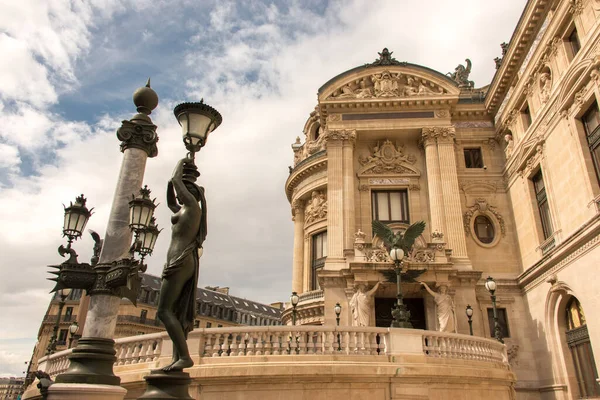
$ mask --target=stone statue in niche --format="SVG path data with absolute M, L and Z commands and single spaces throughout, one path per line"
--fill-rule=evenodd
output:
M 307 224 L 317 220 L 325 218 L 327 215 L 327 201 L 324 194 L 318 191 L 313 191 L 311 196 L 311 200 L 309 201 L 305 210 L 305 223 Z
M 540 75 L 539 85 L 540 83 L 540 98 L 542 102 L 543 103 L 547 102 L 548 99 L 550 95 L 550 93 L 552 86 L 551 74 L 549 72 L 545 72 Z
M 447 293 L 448 288 L 445 284 L 440 286 L 437 293 L 432 290 L 426 283 L 421 281 L 420 283 L 434 298 L 437 310 L 438 328 L 439 332 L 447 332 L 456 333 L 456 325 L 457 327 L 454 301 L 451 296 Z
M 356 287 L 355 292 L 349 303 L 351 310 L 353 319 L 352 320 L 352 326 L 370 326 L 370 322 L 374 313 L 374 295 L 378 288 L 381 282 L 377 282 L 371 290 L 367 291 L 367 288 L 365 284 L 360 284 Z

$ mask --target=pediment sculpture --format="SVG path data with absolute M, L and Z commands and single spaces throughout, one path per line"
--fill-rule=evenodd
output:
M 416 158 L 413 154 L 407 155 L 403 145 L 397 146 L 389 140 L 385 140 L 383 144 L 377 143 L 369 156 L 359 156 L 359 162 L 363 167 L 359 170 L 359 174 L 384 174 L 388 173 L 401 174 L 420 175 L 419 171 L 412 165 L 416 163 Z
M 307 202 L 307 205 L 305 211 L 305 224 L 311 223 L 315 221 L 323 219 L 327 217 L 327 207 L 328 209 L 327 200 L 325 194 L 319 191 L 313 191 L 311 196 L 311 200 Z
M 402 73 L 394 73 L 388 70 L 379 73 L 373 74 L 367 77 L 350 82 L 337 89 L 327 99 L 357 98 L 358 99 L 370 98 L 403 97 L 434 95 L 443 94 L 447 92 L 440 86 L 419 77 Z

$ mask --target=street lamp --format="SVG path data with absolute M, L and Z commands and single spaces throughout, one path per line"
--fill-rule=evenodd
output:
M 58 333 L 59 325 L 62 313 L 63 308 L 65 304 L 65 301 L 71 292 L 71 288 L 64 288 L 57 291 L 60 300 L 59 301 L 59 306 L 58 313 L 55 324 L 53 329 L 53 333 L 50 339 L 47 349 L 46 355 L 53 354 L 56 350 Z
M 473 314 L 473 310 L 471 306 L 467 304 L 465 312 L 468 319 L 469 327 L 470 331 L 470 335 L 473 336 L 472 319 Z
M 290 301 L 292 305 L 293 309 L 292 310 L 292 324 L 295 325 L 296 325 L 296 307 L 299 301 L 299 297 L 297 293 L 298 292 L 292 292 L 292 294 L 290 297 Z
M 335 307 L 334 305 L 334 311 L 336 315 L 336 326 L 340 327 L 339 326 L 340 320 L 340 316 L 342 308 L 340 304 L 339 303 L 336 303 Z M 339 331 L 338 331 L 337 335 L 338 343 L 338 351 L 341 351 L 341 339 Z
M 74 204 L 71 202 L 69 207 L 64 206 L 64 212 L 63 235 L 68 237 L 68 243 L 67 248 L 70 248 L 73 241 L 80 237 L 89 219 L 92 214 L 93 208 L 88 210 L 86 204 L 87 198 L 86 200 L 83 194 L 75 198 L 77 199 Z
M 78 325 L 77 321 L 73 321 L 73 323 L 69 326 L 69 330 L 70 336 L 68 349 L 72 347 L 72 343 L 76 336 L 77 337 L 78 337 L 77 333 L 79 329 L 79 325 Z
M 219 112 L 209 105 L 204 103 L 202 98 L 201 102 L 190 103 L 188 102 L 177 105 L 174 109 L 174 114 L 178 121 L 182 129 L 183 140 L 187 150 L 191 153 L 192 161 L 194 157 L 194 153 L 199 151 L 206 143 L 209 134 L 219 126 L 222 121 L 222 117 Z
M 139 190 L 138 196 L 132 195 L 132 199 L 129 203 L 130 217 L 129 227 L 136 233 L 136 239 L 139 234 L 139 232 L 147 228 L 150 224 L 150 222 L 157 204 L 155 204 L 155 200 L 150 200 L 150 194 L 151 192 L 147 185 Z
M 493 310 L 494 326 L 494 336 L 499 342 L 504 343 L 500 329 L 497 313 L 495 292 L 497 286 L 495 280 L 489 275 L 485 283 L 486 289 L 490 292 Z
M 410 311 L 407 310 L 406 306 L 403 302 L 403 297 L 401 289 L 402 260 L 404 256 L 404 251 L 395 245 L 390 252 L 390 257 L 395 265 L 394 269 L 396 274 L 397 288 L 397 302 L 396 306 L 392 311 L 393 320 L 391 326 L 392 327 L 412 329 L 413 327 L 410 321 Z
M 151 255 L 153 251 L 157 238 L 161 231 L 156 224 L 156 219 L 152 216 L 150 220 L 150 224 L 144 229 L 139 232 L 138 242 L 138 246 L 139 246 L 137 250 L 141 257 L 141 261 L 143 264 L 144 257 L 147 255 Z

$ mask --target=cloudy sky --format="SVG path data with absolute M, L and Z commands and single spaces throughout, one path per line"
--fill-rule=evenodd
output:
M 209 232 L 201 262 L 200 285 L 230 286 L 234 295 L 265 302 L 287 300 L 291 287 L 292 226 L 290 208 L 283 191 L 292 157 L 290 146 L 316 104 L 316 89 L 332 77 L 348 69 L 374 61 L 382 47 L 389 47 L 395 58 L 447 72 L 468 57 L 474 62 L 471 77 L 479 87 L 489 83 L 495 72 L 493 58 L 500 55 L 499 43 L 509 40 L 526 1 L 362 0 L 335 1 L 313 0 L 285 1 L 137 0 L 0 0 L 0 251 L 0 376 L 21 375 L 32 351 L 40 323 L 51 295 L 46 265 L 63 262 L 55 250 L 61 243 L 63 205 L 84 192 L 95 212 L 87 226 L 103 235 L 121 158 L 115 132 L 121 120 L 130 118 L 135 111 L 130 95 L 150 77 L 161 104 L 152 115 L 160 136 L 158 157 L 148 160 L 145 181 L 161 204 L 157 212 L 158 225 L 166 228 L 157 243 L 155 254 L 148 261 L 150 273 L 160 274 L 169 238 L 169 214 L 163 192 L 175 164 L 185 153 L 172 109 L 179 102 L 203 99 L 221 112 L 224 121 L 199 156 L 200 182 L 205 186 L 209 209 Z M 90 259 L 92 242 L 88 236 L 74 244 L 82 260 Z

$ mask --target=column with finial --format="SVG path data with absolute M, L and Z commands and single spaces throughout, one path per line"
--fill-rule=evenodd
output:
M 155 126 L 149 116 L 158 104 L 158 96 L 150 86 L 150 78 L 145 86 L 136 90 L 133 95 L 133 100 L 138 112 L 132 119 L 123 121 L 117 132 L 117 138 L 121 141 L 120 149 L 123 153 L 123 157 L 99 261 L 95 268 L 98 273 L 93 289 L 89 291 L 90 299 L 82 337 L 70 357 L 70 368 L 56 378 L 59 383 L 85 383 L 105 385 L 119 385 L 121 379 L 113 374 L 112 366 L 116 358 L 113 340 L 121 298 L 104 283 L 105 274 L 112 262 L 128 257 L 132 236 L 129 226 L 129 202 L 133 194 L 138 192 L 142 185 L 147 157 L 156 157 L 158 137 Z

